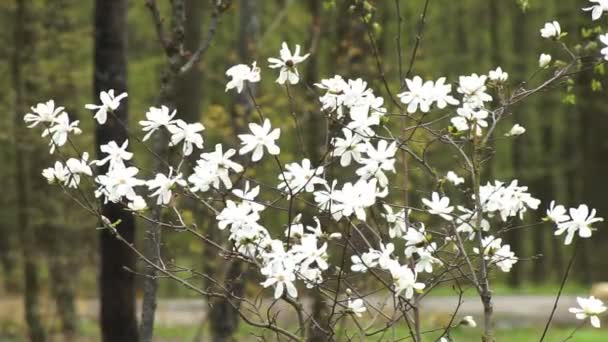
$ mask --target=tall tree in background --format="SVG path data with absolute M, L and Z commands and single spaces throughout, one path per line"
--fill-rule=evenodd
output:
M 14 18 L 14 42 L 12 60 L 12 80 L 14 92 L 15 128 L 14 146 L 15 158 L 15 182 L 17 198 L 17 222 L 22 255 L 24 278 L 24 296 L 25 318 L 28 326 L 30 341 L 35 342 L 41 342 L 46 341 L 46 334 L 40 316 L 38 263 L 37 262 L 37 241 L 33 226 L 29 219 L 30 197 L 30 188 L 29 183 L 30 175 L 27 163 L 29 154 L 25 147 L 29 144 L 23 139 L 27 136 L 23 122 L 23 116 L 27 109 L 25 105 L 26 101 L 26 94 L 33 93 L 33 81 L 28 80 L 29 74 L 24 71 L 24 66 L 33 62 L 34 54 L 34 33 L 32 29 L 33 21 L 31 3 L 26 0 L 17 0 Z
M 234 259 L 225 270 L 216 267 L 213 271 L 216 275 L 221 276 L 223 270 L 224 287 L 232 295 L 225 298 L 218 298 L 213 301 L 210 316 L 210 327 L 213 342 L 225 342 L 234 340 L 233 335 L 238 331 L 240 301 L 237 299 L 243 296 L 245 288 L 244 269 L 243 261 Z M 249 64 L 256 59 L 257 51 L 257 42 L 259 38 L 260 26 L 258 16 L 258 0 L 240 0 L 239 5 L 239 22 L 240 20 L 238 43 L 238 51 L 239 63 Z M 250 83 L 245 86 L 249 89 L 235 95 L 231 111 L 231 120 L 233 127 L 234 139 L 236 135 L 244 132 L 252 114 L 255 108 L 248 92 L 255 96 L 259 93 L 256 85 Z M 215 253 L 210 248 L 206 248 L 207 255 Z M 210 227 L 212 231 L 217 231 L 214 227 Z M 217 261 L 217 255 L 213 258 Z
M 311 55 L 308 59 L 304 77 L 306 83 L 311 85 L 319 81 L 320 50 L 318 51 L 319 42 L 322 34 L 321 13 L 321 0 L 310 0 L 308 3 L 308 9 L 311 15 L 310 34 L 307 46 Z M 316 165 L 320 161 L 322 148 L 326 141 L 326 137 L 321 135 L 325 130 L 326 121 L 320 118 L 321 115 L 316 107 L 316 101 L 315 94 L 311 94 L 308 98 L 309 102 L 306 114 L 307 139 L 307 151 L 311 161 Z M 329 308 L 325 300 L 320 291 L 313 291 L 311 319 L 308 327 L 309 331 L 307 335 L 309 341 L 321 341 L 326 339 L 329 330 L 328 313 Z
M 232 0 L 219 0 L 215 2 L 211 14 L 211 21 L 205 38 L 201 39 L 195 51 L 186 52 L 185 43 L 187 4 L 185 0 L 177 0 L 171 1 L 169 27 L 166 27 L 159 8 L 155 0 L 146 0 L 146 5 L 150 11 L 159 41 L 165 54 L 166 62 L 161 75 L 159 92 L 157 104 L 167 106 L 170 111 L 177 108 L 177 96 L 180 80 L 188 75 L 198 64 L 210 45 L 218 25 L 221 14 L 229 8 Z M 152 341 L 157 300 L 158 281 L 156 275 L 156 269 L 150 265 L 146 265 L 144 284 L 144 296 L 142 306 L 142 317 L 141 328 L 142 342 Z M 155 264 L 160 264 L 162 251 L 161 230 L 160 225 L 154 222 L 147 224 L 145 253 L 146 257 Z M 168 143 L 168 135 L 163 131 L 154 138 L 153 147 L 155 156 L 153 168 L 153 172 L 166 172 L 167 160 L 169 156 Z M 151 207 L 151 216 L 154 221 L 159 221 L 162 214 L 162 208 L 158 205 Z
M 128 247 L 118 240 L 108 230 L 102 230 L 100 234 L 101 273 L 100 279 L 101 315 L 101 326 L 103 342 L 138 341 L 137 321 L 135 314 L 135 275 L 124 268 L 135 269 L 136 261 L 135 257 Z M 95 8 L 94 88 L 96 96 L 102 91 L 113 89 L 119 94 L 127 90 L 127 0 L 96 0 Z M 99 146 L 113 140 L 120 144 L 128 138 L 126 128 L 122 123 L 126 124 L 128 113 L 128 103 L 124 102 L 109 118 L 106 124 L 97 126 L 96 133 L 97 156 L 102 159 Z M 112 222 L 120 221 L 116 228 L 127 241 L 134 242 L 135 234 L 135 224 L 133 214 L 122 209 L 121 205 L 109 202 L 103 205 L 102 214 Z M 102 169 L 101 174 L 108 170 Z

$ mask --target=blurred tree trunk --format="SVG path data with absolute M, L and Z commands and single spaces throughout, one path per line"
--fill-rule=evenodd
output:
M 527 42 L 527 16 L 520 10 L 516 10 L 512 17 L 513 35 L 513 51 L 525 51 L 528 45 Z M 524 167 L 524 154 L 523 150 L 525 147 L 522 141 L 513 142 L 512 151 L 512 156 L 513 174 L 514 178 L 521 178 Z M 522 237 L 523 230 L 519 229 L 514 229 L 507 232 L 505 235 L 507 241 L 511 246 L 512 250 L 518 255 L 522 255 L 524 252 L 523 235 Z M 523 279 L 523 270 L 522 263 L 517 263 L 513 268 L 508 277 L 508 282 L 510 286 L 517 287 L 521 286 Z M 523 79 L 526 75 L 527 71 L 525 61 L 519 59 L 515 61 L 513 68 L 514 74 Z M 520 109 L 513 114 L 513 122 L 521 122 Z
M 605 179 L 608 174 L 608 137 L 606 133 L 608 126 L 608 110 L 605 104 L 605 90 L 594 92 L 591 88 L 595 76 L 592 68 L 595 58 L 591 57 L 582 58 L 582 67 L 585 71 L 579 74 L 577 81 L 577 107 L 582 123 L 582 159 L 576 177 L 582 180 L 582 197 L 575 203 L 586 203 L 590 208 L 595 208 L 601 217 L 605 217 L 608 212 L 608 203 L 605 198 L 608 191 L 608 184 Z M 594 234 L 593 239 L 585 239 L 581 241 L 583 248 L 579 250 L 579 263 L 581 280 L 588 284 L 593 281 L 608 279 L 608 260 L 606 256 L 605 247 L 608 243 L 608 234 L 605 229 L 598 229 Z
M 64 340 L 73 341 L 77 328 L 77 316 L 75 302 L 75 289 L 78 278 L 73 275 L 79 274 L 78 251 L 83 249 L 79 246 L 73 246 L 70 242 L 77 237 L 76 233 L 83 226 L 70 226 L 66 224 L 69 209 L 65 205 L 64 200 L 49 202 L 47 199 L 53 196 L 56 189 L 50 187 L 42 177 L 35 177 L 32 181 L 34 189 L 38 189 L 34 207 L 49 214 L 43 216 L 38 230 L 46 237 L 43 241 L 49 269 L 50 289 L 55 302 L 56 312 L 59 317 Z M 45 94 L 45 98 L 51 98 L 69 108 L 74 102 L 73 94 L 77 86 L 73 76 L 73 66 L 80 62 L 74 56 L 72 40 L 76 28 L 74 14 L 77 9 L 75 0 L 44 0 L 43 32 L 41 37 L 39 58 L 44 58 L 45 63 L 49 63 L 52 67 L 45 68 L 45 88 L 41 93 Z M 41 169 L 53 163 L 48 154 L 46 157 L 36 158 L 35 169 Z
M 207 271 L 218 276 L 224 275 L 224 286 L 230 294 L 227 298 L 218 298 L 212 301 L 210 316 L 210 328 L 212 335 L 212 341 L 217 342 L 234 341 L 234 334 L 238 331 L 240 301 L 235 299 L 243 296 L 245 288 L 245 267 L 240 260 L 232 260 L 223 274 L 217 266 Z M 239 16 L 240 20 L 238 48 L 239 63 L 250 64 L 255 60 L 257 53 L 257 42 L 260 30 L 258 15 L 259 11 L 258 0 L 240 0 Z M 254 110 L 254 105 L 249 95 L 249 90 L 253 96 L 257 96 L 257 86 L 251 83 L 245 84 L 248 89 L 234 95 L 234 101 L 231 112 L 231 120 L 233 128 L 234 138 L 238 134 L 244 132 Z M 217 262 L 218 258 L 214 250 L 208 246 L 205 250 L 205 259 Z
M 17 222 L 22 256 L 24 277 L 24 296 L 25 318 L 28 327 L 29 339 L 33 342 L 41 342 L 46 341 L 47 337 L 40 315 L 39 290 L 39 274 L 37 238 L 29 219 L 30 200 L 29 196 L 31 188 L 28 182 L 30 175 L 28 163 L 30 157 L 27 151 L 26 129 L 23 123 L 23 115 L 27 112 L 26 101 L 27 94 L 33 93 L 34 83 L 30 78 L 32 73 L 24 72 L 24 66 L 33 62 L 35 41 L 32 24 L 35 20 L 32 16 L 31 4 L 25 0 L 17 0 L 14 18 L 14 36 L 12 62 L 12 83 L 14 92 L 15 128 L 14 146 L 15 158 L 15 177 L 17 214 Z
M 186 122 L 196 122 L 201 120 L 202 87 L 203 79 L 203 74 L 200 64 L 195 64 L 190 71 L 178 79 L 176 83 L 176 107 L 178 111 L 178 116 Z M 186 15 L 184 27 L 185 27 L 184 46 L 188 54 L 193 53 L 198 47 L 202 39 L 202 22 L 204 10 L 204 2 L 199 0 L 185 0 Z M 195 153 L 190 156 L 199 157 Z
M 100 281 L 101 323 L 102 338 L 104 342 L 138 341 L 137 321 L 135 314 L 135 278 L 133 273 L 124 269 L 125 267 L 135 271 L 136 257 L 125 244 L 119 241 L 108 230 L 101 230 L 100 235 L 100 250 L 101 268 Z M 112 89 L 118 94 L 127 91 L 127 0 L 95 0 L 95 23 L 94 80 L 95 102 L 98 102 L 98 93 Z M 97 126 L 96 133 L 97 157 L 102 158 L 99 146 L 113 140 L 120 144 L 128 138 L 127 129 L 114 116 L 124 123 L 128 122 L 128 101 L 125 100 L 114 114 L 109 116 L 106 124 Z M 135 239 L 135 222 L 132 214 L 122 209 L 120 204 L 108 203 L 103 205 L 102 214 L 112 222 L 120 221 L 116 229 L 127 241 L 133 243 Z M 107 166 L 100 168 L 100 173 L 107 173 Z
M 307 45 L 311 54 L 307 62 L 304 78 L 307 84 L 311 85 L 319 81 L 320 50 L 318 50 L 319 42 L 322 34 L 321 11 L 321 0 L 310 0 L 307 5 L 311 15 L 311 23 L 309 36 L 309 40 Z M 321 133 L 325 131 L 325 121 L 323 117 L 323 112 L 318 111 L 317 100 L 312 93 L 309 98 L 310 107 L 307 111 L 307 120 L 308 132 L 307 136 L 308 154 L 314 166 L 318 165 L 322 156 L 321 150 L 325 143 L 326 137 Z M 328 307 L 320 291 L 312 291 L 312 316 L 308 326 L 308 341 L 324 341 L 327 337 L 326 333 L 322 330 L 329 331 L 328 322 Z M 319 325 L 323 330 L 319 329 Z
M 12 237 L 13 228 L 7 225 L 1 225 L 0 230 L 3 232 L 4 236 L 0 238 L 0 263 L 2 267 L 3 282 L 4 290 L 9 293 L 17 292 L 19 287 L 15 272 L 18 261 L 15 251 L 17 248 L 17 244 Z
M 56 304 L 56 311 L 60 320 L 64 341 L 73 341 L 77 330 L 77 314 L 75 304 L 75 285 L 74 272 L 79 270 L 74 253 L 68 252 L 75 246 L 71 246 L 70 240 L 66 233 L 66 227 L 62 227 L 51 224 L 40 227 L 46 237 L 47 250 L 49 262 L 49 273 L 51 284 L 50 288 Z

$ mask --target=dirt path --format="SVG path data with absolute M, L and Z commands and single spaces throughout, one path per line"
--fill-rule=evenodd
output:
M 507 296 L 496 296 L 494 303 L 497 327 L 520 327 L 536 325 L 546 321 L 553 305 L 554 297 L 550 296 L 538 296 L 511 295 Z M 199 324 L 208 310 L 205 301 L 197 299 L 160 299 L 157 314 L 157 323 L 169 326 L 183 325 L 185 326 Z M 426 297 L 422 302 L 422 314 L 428 319 L 439 322 L 444 320 L 456 309 L 458 302 L 458 298 L 445 296 Z M 20 298 L 0 298 L 0 321 L 18 321 L 22 319 L 23 313 Z M 554 319 L 555 324 L 572 324 L 576 323 L 574 316 L 568 312 L 568 308 L 576 306 L 576 296 L 563 296 L 560 300 Z M 478 297 L 464 297 L 459 309 L 459 315 L 473 315 L 477 320 L 481 320 L 482 307 Z M 97 300 L 93 299 L 78 300 L 78 311 L 81 318 L 96 321 L 99 309 Z M 42 307 L 46 313 L 52 312 L 52 305 L 47 304 Z

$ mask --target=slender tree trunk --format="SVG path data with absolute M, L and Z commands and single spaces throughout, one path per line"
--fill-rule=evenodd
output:
M 513 14 L 513 49 L 516 51 L 524 51 L 527 47 L 527 17 L 519 10 Z M 524 165 L 524 144 L 520 140 L 518 143 L 514 143 L 512 147 L 512 156 L 511 154 L 513 173 L 516 178 L 520 178 Z M 519 229 L 508 231 L 505 235 L 507 241 L 511 246 L 512 250 L 518 255 L 523 254 L 524 245 L 523 242 L 523 230 Z M 509 285 L 513 287 L 517 287 L 521 286 L 523 279 L 523 271 L 521 263 L 517 263 L 509 274 L 508 281 Z M 517 60 L 513 68 L 516 77 L 525 77 L 526 73 L 526 66 L 523 61 Z M 513 115 L 514 122 L 521 122 L 521 117 L 518 110 Z
M 180 68 L 184 59 L 181 53 L 184 37 L 186 12 L 184 0 L 176 0 L 171 2 L 171 36 L 169 44 L 165 49 L 167 63 L 161 77 L 159 94 L 157 104 L 167 106 L 171 112 L 176 108 L 177 86 Z M 152 341 L 154 330 L 155 315 L 157 304 L 158 279 L 156 270 L 151 265 L 145 265 L 144 291 L 140 331 L 142 342 L 148 342 Z M 144 253 L 149 260 L 156 264 L 160 264 L 162 248 L 162 233 L 160 225 L 150 221 L 147 225 Z M 157 135 L 153 137 L 153 149 L 156 156 L 154 160 L 152 169 L 154 173 L 159 172 L 169 172 L 164 167 L 164 162 L 169 161 L 168 138 L 167 131 L 162 131 Z M 162 206 L 154 205 L 151 209 L 151 218 L 159 223 L 162 218 Z
M 135 278 L 133 273 L 124 268 L 135 270 L 136 258 L 129 248 L 112 236 L 109 231 L 103 229 L 100 233 L 100 249 L 101 269 L 100 280 L 101 324 L 102 338 L 104 342 L 138 341 L 137 321 L 135 314 Z M 127 90 L 127 0 L 95 0 L 95 52 L 94 87 L 96 100 L 100 92 L 112 89 L 119 94 Z M 116 228 L 127 241 L 133 243 L 135 239 L 135 222 L 132 214 L 122 209 L 120 204 L 108 203 L 103 205 L 102 214 L 112 222 L 120 221 Z M 128 138 L 126 128 L 110 115 L 106 124 L 97 126 L 96 133 L 97 156 L 101 158 L 99 146 L 113 140 L 120 144 Z M 124 101 L 114 114 L 121 122 L 128 123 L 128 102 Z M 105 166 L 100 170 L 101 174 L 107 171 Z
M 22 255 L 24 278 L 24 296 L 25 318 L 28 327 L 29 337 L 32 342 L 42 342 L 47 340 L 46 333 L 40 315 L 38 266 L 37 257 L 37 242 L 36 235 L 29 220 L 30 199 L 29 173 L 27 150 L 23 149 L 25 133 L 23 122 L 23 116 L 26 110 L 25 101 L 26 94 L 31 92 L 32 82 L 28 82 L 24 70 L 24 64 L 32 62 L 34 46 L 34 34 L 30 25 L 31 8 L 29 2 L 25 0 L 17 0 L 14 18 L 14 48 L 12 58 L 12 82 L 14 91 L 15 129 L 15 182 L 17 198 L 17 222 Z
M 75 289 L 74 272 L 78 272 L 78 266 L 74 260 L 75 254 L 69 252 L 71 248 L 67 235 L 63 231 L 67 228 L 48 224 L 38 229 L 46 235 L 47 250 L 49 262 L 49 275 L 51 283 L 51 292 L 55 300 L 56 310 L 60 320 L 64 341 L 73 341 L 77 328 L 77 314 L 75 304 Z
M 317 0 L 310 0 L 308 5 L 311 16 L 311 21 L 309 41 L 307 45 L 311 53 L 306 66 L 304 80 L 309 84 L 313 84 L 318 81 L 319 54 L 318 45 L 322 33 L 321 16 L 321 1 Z M 307 136 L 308 153 L 314 165 L 320 162 L 321 154 L 321 149 L 325 143 L 325 138 L 321 134 L 325 129 L 325 120 L 322 120 L 321 113 L 313 106 L 307 113 L 307 125 L 308 129 Z M 320 291 L 312 291 L 312 316 L 308 326 L 308 341 L 324 341 L 327 337 L 325 332 L 317 328 L 317 325 L 321 326 L 325 331 L 330 331 L 327 320 L 328 312 L 328 307 Z M 309 100 L 311 104 L 316 104 L 316 99 L 311 97 Z
M 605 105 L 605 91 L 595 93 L 591 89 L 591 84 L 594 77 L 591 71 L 583 71 L 579 76 L 577 83 L 578 90 L 577 99 L 577 105 L 582 121 L 582 159 L 577 177 L 582 180 L 582 197 L 589 206 L 596 209 L 600 213 L 608 213 L 608 204 L 605 198 L 607 190 L 605 178 L 608 173 L 608 139 L 606 132 L 608 125 L 608 111 Z M 604 230 L 600 229 L 595 232 L 592 240 L 581 241 L 584 247 L 580 254 L 579 263 L 582 279 L 586 284 L 598 279 L 608 279 L 608 262 L 603 251 L 608 242 L 608 233 Z M 582 58 L 582 69 L 590 70 L 595 58 L 590 58 Z M 592 251 L 597 251 L 600 255 L 593 254 L 592 258 Z
M 213 342 L 226 342 L 234 340 L 234 334 L 238 331 L 240 301 L 236 298 L 242 297 L 245 289 L 245 266 L 240 260 L 232 260 L 227 270 L 224 274 L 224 286 L 229 293 L 228 298 L 218 298 L 214 300 L 210 314 L 210 327 Z M 258 0 L 240 0 L 240 9 L 239 13 L 240 19 L 238 49 L 239 63 L 249 64 L 255 59 L 257 48 L 256 42 L 259 37 Z M 257 86 L 247 83 L 248 90 L 236 95 L 231 112 L 231 120 L 235 137 L 246 129 L 246 123 L 250 121 L 254 106 L 249 96 L 249 90 L 253 96 L 257 96 Z M 209 247 L 205 249 L 205 263 L 210 261 L 214 264 L 208 265 L 207 273 L 218 276 L 222 274 L 215 264 L 218 260 L 217 255 L 212 255 L 215 251 Z
M 16 257 L 15 252 L 18 248 L 16 241 L 14 241 L 11 234 L 14 230 L 9 226 L 1 225 L 0 229 L 5 235 L 0 238 L 0 263 L 2 267 L 3 282 L 4 290 L 9 293 L 16 292 L 19 286 L 16 278 L 15 271 L 18 261 Z
M 210 323 L 213 342 L 226 342 L 235 341 L 234 335 L 238 330 L 240 302 L 237 298 L 242 297 L 244 293 L 244 283 L 243 262 L 236 260 L 231 262 L 225 277 L 224 286 L 229 294 L 227 298 L 223 298 L 215 302 L 212 306 L 210 314 Z

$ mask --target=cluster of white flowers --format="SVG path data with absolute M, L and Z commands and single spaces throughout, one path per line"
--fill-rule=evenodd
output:
M 506 244 L 502 244 L 502 239 L 490 235 L 483 238 L 482 242 L 483 250 L 483 257 L 491 263 L 489 264 L 495 264 L 504 272 L 509 272 L 513 266 L 518 260 L 515 256 L 514 252 L 511 252 L 510 245 Z M 477 254 L 480 254 L 479 248 L 474 248 L 474 252 Z
M 528 208 L 534 210 L 538 209 L 541 201 L 532 197 L 527 191 L 527 186 L 518 186 L 518 181 L 514 180 L 508 185 L 496 180 L 494 184 L 488 183 L 484 186 L 480 186 L 480 199 L 483 212 L 487 213 L 491 217 L 498 214 L 505 223 L 509 217 L 519 216 L 521 219 Z
M 40 103 L 31 108 L 32 113 L 27 113 L 24 117 L 24 121 L 29 124 L 29 128 L 34 127 L 41 123 L 45 126 L 45 128 L 42 133 L 42 137 L 50 136 L 50 153 L 53 154 L 57 147 L 65 145 L 68 140 L 69 134 L 79 135 L 83 131 L 78 127 L 79 123 L 78 120 L 71 122 L 70 121 L 68 113 L 64 111 L 64 107 L 55 107 L 54 100 L 50 100 L 45 103 Z
M 420 254 L 416 265 L 413 270 L 409 265 L 400 263 L 398 257 L 394 256 L 395 247 L 393 243 L 389 243 L 385 245 L 380 244 L 380 250 L 370 248 L 368 252 L 351 256 L 352 265 L 350 269 L 354 272 L 365 272 L 372 268 L 378 268 L 387 272 L 391 275 L 393 282 L 393 289 L 395 296 L 399 296 L 403 292 L 404 297 L 408 299 L 412 298 L 415 291 L 421 291 L 427 286 L 422 282 L 417 282 L 418 272 L 432 272 L 432 265 L 439 261 L 431 255 L 434 253 L 435 245 L 431 244 L 425 247 L 417 248 Z
M 74 158 L 68 159 L 65 165 L 59 161 L 55 161 L 54 167 L 47 168 L 42 171 L 42 175 L 46 178 L 49 183 L 53 183 L 57 182 L 72 188 L 77 188 L 80 183 L 80 175 L 92 176 L 93 174 L 88 162 L 89 155 L 85 151 L 80 159 Z
M 197 149 L 204 149 L 203 125 L 175 119 L 177 112 L 165 106 L 151 107 L 139 123 L 146 141 L 160 130 L 167 131 L 170 146 L 181 145 L 182 157 L 178 167 L 167 165 L 165 171 L 144 179 L 136 166 L 132 165 L 133 153 L 128 151 L 129 141 L 112 141 L 100 146 L 101 159 L 89 161 L 88 153 L 59 162 L 41 172 L 48 181 L 77 189 L 83 176 L 92 177 L 98 186 L 94 194 L 105 202 L 121 203 L 130 210 L 139 211 L 147 207 L 145 194 L 159 205 L 170 205 L 175 194 L 222 192 L 222 205 L 214 204 L 218 229 L 227 230 L 233 249 L 257 265 L 263 278 L 262 287 L 274 287 L 274 298 L 285 296 L 298 297 L 298 281 L 310 288 L 321 285 L 326 272 L 339 270 L 328 262 L 328 244 L 335 239 L 341 239 L 341 233 L 326 234 L 317 216 L 310 215 L 311 226 L 303 222 L 301 213 L 291 217 L 281 237 L 274 238 L 262 222 L 262 212 L 273 205 L 264 201 L 260 186 L 248 180 L 240 181 L 246 168 L 233 159 L 237 155 L 250 155 L 253 164 L 270 155 L 279 167 L 276 187 L 282 198 L 292 201 L 304 196 L 317 206 L 318 213 L 336 221 L 345 220 L 350 224 L 367 223 L 375 208 L 382 204 L 382 216 L 390 239 L 371 242 L 366 252 L 353 251 L 350 268 L 351 272 L 366 272 L 374 268 L 390 276 L 393 294 L 409 299 L 427 287 L 424 277 L 445 265 L 441 256 L 463 235 L 468 241 L 478 236 L 480 243 L 472 251 L 483 260 L 507 273 L 518 260 L 510 246 L 490 233 L 493 220 L 507 222 L 513 218 L 522 219 L 527 210 L 537 210 L 541 202 L 516 181 L 487 183 L 479 188 L 479 199 L 472 197 L 481 207 L 459 205 L 450 199 L 449 191 L 462 189 L 464 178 L 450 170 L 439 182 L 440 188 L 421 200 L 424 210 L 385 203 L 391 189 L 389 175 L 395 172 L 396 154 L 400 147 L 398 141 L 380 136 L 376 132 L 382 125 L 386 111 L 383 98 L 375 94 L 362 79 L 345 79 L 338 75 L 315 84 L 326 92 L 319 98 L 325 115 L 338 121 L 342 129 L 329 138 L 328 158 L 320 161 L 304 158 L 284 164 L 277 157 L 281 151 L 277 143 L 282 131 L 272 126 L 269 119 L 263 117 L 260 123 L 249 123 L 249 133 L 238 135 L 241 145 L 238 150 L 217 143 L 212 151 L 202 153 L 190 172 L 183 171 L 182 162 Z M 493 99 L 490 91 L 505 87 L 510 76 L 499 67 L 485 75 L 459 76 L 457 98 L 451 95 L 452 87 L 443 76 L 435 81 L 425 81 L 419 76 L 404 80 L 408 90 L 398 94 L 408 113 L 428 112 L 433 108 L 444 109 L 448 106 L 458 106 L 450 122 L 457 131 L 480 136 L 494 118 L 489 104 Z M 69 134 L 79 134 L 78 121 L 70 122 L 66 112 L 51 101 L 37 105 L 23 118 L 30 128 L 44 123 L 43 137 L 51 136 L 51 153 L 66 143 Z M 582 238 L 591 237 L 593 224 L 603 220 L 584 204 L 566 211 L 565 207 L 552 202 L 546 216 L 557 225 L 556 235 L 566 234 L 565 244 L 570 244 L 576 234 Z M 277 84 L 298 84 L 300 79 L 296 65 L 304 61 L 309 54 L 301 56 L 298 44 L 293 54 L 284 42 L 278 58 L 269 58 L 270 68 L 280 69 Z M 226 90 L 234 89 L 241 94 L 247 82 L 254 83 L 261 81 L 261 69 L 253 62 L 251 66 L 241 64 L 228 68 Z M 106 124 L 108 115 L 116 111 L 128 94 L 115 95 L 113 89 L 100 94 L 101 105 L 85 105 L 95 112 L 94 119 L 101 125 Z M 596 327 L 597 315 L 606 309 L 593 298 L 579 301 L 581 308 L 571 310 L 581 319 L 589 317 Z M 367 310 L 362 299 L 352 299 L 348 291 L 345 308 L 347 313 L 359 317 Z M 346 168 L 352 179 L 327 181 L 326 168 L 331 164 Z M 558 39 L 562 36 L 560 24 L 555 21 L 546 24 L 541 31 L 542 37 Z M 413 212 L 429 219 L 449 233 L 440 235 L 411 216 Z M 526 129 L 515 123 L 506 136 L 522 135 Z M 604 3 L 598 0 L 592 9 L 594 18 L 605 11 Z M 541 57 L 541 68 L 550 64 L 550 57 Z M 441 185 L 450 181 L 447 194 Z M 103 173 L 95 174 L 92 165 L 97 166 Z M 608 34 L 599 39 L 608 45 Z M 608 46 L 602 52 L 608 60 Z
M 319 83 L 314 84 L 319 88 L 327 91 L 319 99 L 322 104 L 322 109 L 330 114 L 335 114 L 337 119 L 341 119 L 345 114 L 349 115 L 350 122 L 347 124 L 347 128 L 358 134 L 371 137 L 376 136 L 372 128 L 380 124 L 380 119 L 386 112 L 383 98 L 375 96 L 373 90 L 367 87 L 367 83 L 361 79 L 351 80 L 344 80 L 339 74 L 330 79 L 324 79 Z
M 446 78 L 442 77 L 435 81 L 424 81 L 420 76 L 416 76 L 412 79 L 407 79 L 405 80 L 408 90 L 397 95 L 400 99 L 402 103 L 407 104 L 407 109 L 408 113 L 414 113 L 418 110 L 425 113 L 429 112 L 432 105 L 436 104 L 437 108 L 442 109 L 450 105 L 458 105 L 459 101 L 450 95 L 453 86 L 449 84 L 445 84 Z
M 594 223 L 603 221 L 602 217 L 596 217 L 596 210 L 592 209 L 590 213 L 588 206 L 582 203 L 578 208 L 571 208 L 567 211 L 563 205 L 555 205 L 555 201 L 552 201 L 548 210 L 547 211 L 547 219 L 553 222 L 557 225 L 557 230 L 555 231 L 555 235 L 560 235 L 566 232 L 565 244 L 568 245 L 572 242 L 574 236 L 578 231 L 578 236 L 582 238 L 587 238 L 591 237 Z

